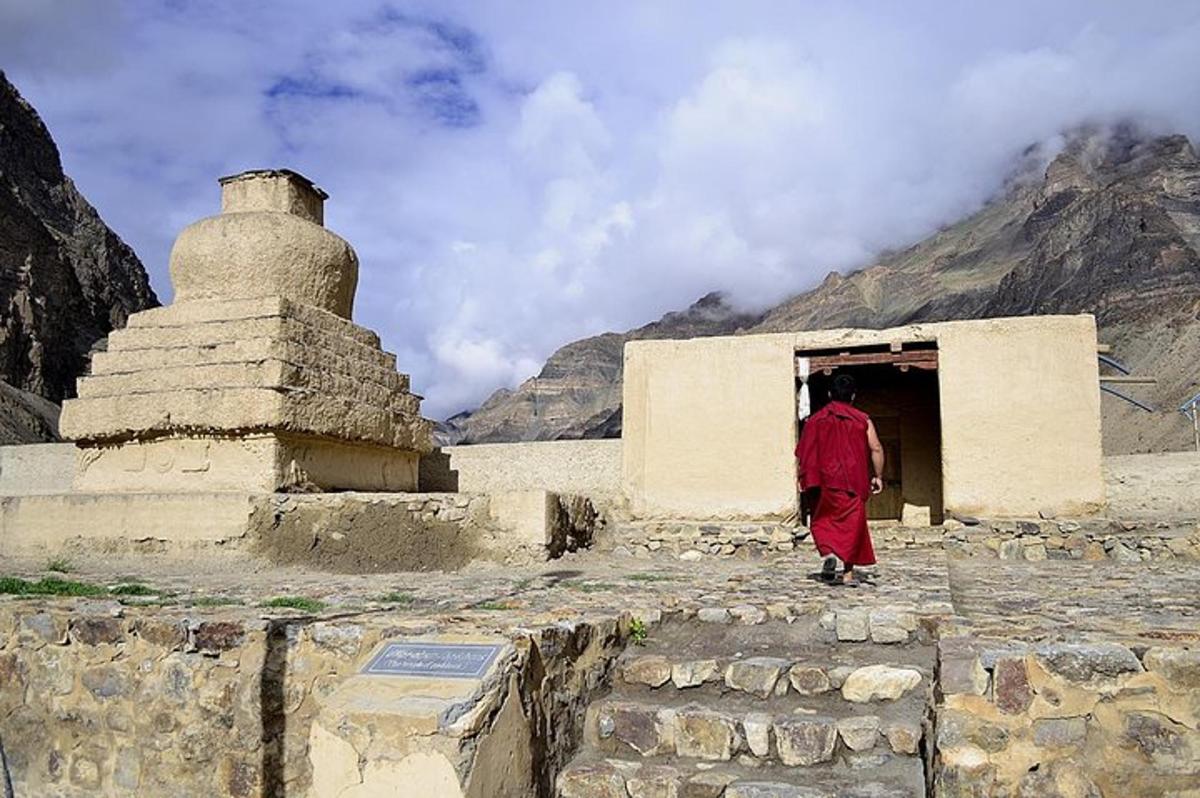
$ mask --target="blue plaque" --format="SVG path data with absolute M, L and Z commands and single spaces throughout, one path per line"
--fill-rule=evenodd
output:
M 400 642 L 393 642 L 385 645 L 371 660 L 361 673 L 374 675 L 472 679 L 482 678 L 500 651 L 500 645 Z

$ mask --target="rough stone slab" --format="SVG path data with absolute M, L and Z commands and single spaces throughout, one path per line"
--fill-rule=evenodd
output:
M 764 782 L 737 781 L 730 785 L 724 793 L 725 798 L 824 798 L 825 792 L 796 785 L 777 782 Z
M 266 360 L 260 362 L 181 367 L 161 369 L 148 369 L 137 373 L 114 375 L 91 375 L 80 380 L 78 395 L 83 399 L 153 393 L 166 393 L 177 390 L 240 388 L 272 388 L 285 386 L 289 369 L 287 364 L 277 360 Z
M 1041 646 L 1034 650 L 1036 658 L 1048 671 L 1070 681 L 1077 682 L 1087 682 L 1097 678 L 1114 678 L 1123 674 L 1139 672 L 1143 670 L 1141 662 L 1128 648 L 1115 644 L 1073 644 L 1061 643 Z
M 676 752 L 679 756 L 696 758 L 712 761 L 729 761 L 742 746 L 737 722 L 730 716 L 696 705 L 690 705 L 675 711 L 675 740 Z
M 920 742 L 923 736 L 922 726 L 918 723 L 902 722 L 891 722 L 884 727 L 883 731 L 889 745 L 894 753 L 905 755 L 912 755 L 918 752 Z
M 838 641 L 857 642 L 866 641 L 869 636 L 869 617 L 866 609 L 855 608 L 838 610 L 836 621 L 836 633 Z
M 682 781 L 682 774 L 678 769 L 665 765 L 647 765 L 638 769 L 637 774 L 627 777 L 626 786 L 630 798 L 677 798 Z
M 699 686 L 705 683 L 721 681 L 722 675 L 718 662 L 714 659 L 704 659 L 676 663 L 672 666 L 671 681 L 676 688 L 680 689 Z
M 773 694 L 781 677 L 791 664 L 788 660 L 770 657 L 754 657 L 730 663 L 725 670 L 724 682 L 730 689 L 748 693 L 765 699 Z M 783 684 L 786 690 L 786 680 Z
M 869 665 L 855 670 L 847 678 L 841 689 L 843 697 L 847 700 L 857 703 L 885 700 L 893 701 L 898 699 L 921 684 L 923 677 L 919 671 L 909 668 L 900 668 L 883 665 Z
M 831 691 L 833 686 L 827 673 L 822 668 L 798 663 L 789 670 L 788 677 L 792 688 L 802 696 L 809 696 L 821 694 Z
M 618 769 L 609 763 L 602 762 L 585 765 L 571 765 L 560 774 L 558 780 L 558 789 L 560 798 L 628 798 L 626 787 L 626 779 Z
M 909 639 L 910 633 L 916 630 L 917 624 L 915 612 L 893 608 L 886 607 L 869 610 L 869 631 L 872 642 L 883 644 L 904 643 Z
M 789 766 L 811 766 L 832 760 L 837 738 L 837 728 L 833 719 L 818 717 L 776 719 L 773 727 L 780 761 Z
M 1155 647 L 1148 650 L 1143 656 L 1144 667 L 1149 671 L 1160 674 L 1174 689 L 1182 691 L 1200 690 L 1200 649 L 1172 649 L 1160 647 Z
M 743 718 L 742 726 L 745 740 L 748 748 L 753 755 L 760 758 L 765 758 L 769 756 L 771 748 L 771 730 L 773 722 L 772 716 L 766 713 L 750 713 Z
M 939 686 L 944 694 L 964 694 L 983 695 L 987 692 L 990 678 L 980 659 L 977 644 L 973 639 L 965 637 L 950 637 L 941 639 L 938 644 L 940 669 Z
M 681 786 L 678 798 L 721 798 L 725 795 L 726 786 L 736 780 L 736 775 L 720 771 L 702 771 L 693 775 Z
M 851 751 L 860 752 L 872 749 L 877 741 L 880 729 L 880 717 L 871 715 L 855 716 L 838 719 L 836 723 L 839 736 Z
M 1032 702 L 1033 694 L 1029 681 L 1024 657 L 1002 657 L 996 661 L 993 673 L 993 695 L 996 706 L 1002 713 L 1015 715 L 1024 713 Z
M 659 655 L 649 655 L 632 658 L 621 667 L 622 679 L 628 684 L 641 684 L 654 688 L 662 686 L 672 678 L 672 665 L 667 658 Z
M 698 610 L 697 617 L 701 622 L 708 623 L 727 624 L 732 622 L 732 617 L 729 611 L 722 607 L 705 607 Z
M 414 397 L 405 391 L 406 379 L 397 373 L 368 368 L 357 369 L 354 364 L 337 361 L 330 363 L 298 363 L 279 358 L 233 362 L 158 366 L 153 355 L 145 357 L 141 368 L 135 371 L 112 374 L 95 373 L 80 380 L 79 395 L 84 398 L 168 392 L 183 390 L 219 390 L 242 387 L 272 388 L 278 390 L 301 390 L 329 395 L 392 410 L 413 410 L 420 405 L 410 403 Z
M 1035 745 L 1040 747 L 1059 748 L 1081 745 L 1085 741 L 1087 730 L 1087 723 L 1085 718 L 1080 717 L 1068 718 L 1040 719 L 1033 723 L 1033 737 Z
M 671 751 L 673 747 L 673 717 L 671 712 L 652 706 L 628 702 L 606 704 L 597 715 L 603 737 L 606 726 L 611 728 L 611 737 L 643 756 L 651 756 Z

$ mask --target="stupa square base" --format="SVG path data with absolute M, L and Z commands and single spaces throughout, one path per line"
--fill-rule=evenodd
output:
M 386 447 L 270 433 L 235 437 L 169 437 L 79 448 L 75 489 L 84 492 L 152 492 L 239 491 L 264 492 L 305 489 L 405 492 L 418 490 L 419 455 L 415 452 Z

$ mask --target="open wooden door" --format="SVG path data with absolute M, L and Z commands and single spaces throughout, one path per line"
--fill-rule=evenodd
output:
M 878 436 L 885 451 L 884 488 L 881 493 L 870 498 L 867 508 L 869 520 L 901 519 L 904 501 L 902 488 L 901 431 L 900 417 L 896 416 L 885 416 L 872 418 Z

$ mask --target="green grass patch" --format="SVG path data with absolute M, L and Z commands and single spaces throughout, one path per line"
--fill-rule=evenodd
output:
M 48 577 L 35 581 L 30 581 L 13 577 L 0 577 L 0 594 L 4 594 L 24 596 L 64 596 L 91 597 L 105 595 L 109 592 L 104 587 L 71 580 L 66 580 L 55 577 Z
M 245 602 L 241 599 L 233 597 L 223 596 L 200 596 L 188 601 L 191 606 L 202 607 L 213 607 L 237 605 L 243 605 Z
M 138 583 L 133 582 L 119 584 L 114 586 L 109 589 L 110 594 L 116 596 L 152 596 L 163 595 L 163 592 L 149 586 Z
M 389 604 L 408 605 L 413 603 L 416 599 L 410 593 L 402 592 L 391 592 L 376 597 L 375 601 L 382 603 Z
M 271 608 L 288 608 L 313 613 L 318 612 L 326 608 L 326 603 L 318 600 L 300 596 L 280 596 L 269 599 L 260 606 Z
M 59 557 L 48 560 L 43 569 L 49 572 L 67 574 L 73 570 L 73 566 L 70 561 L 65 558 Z

